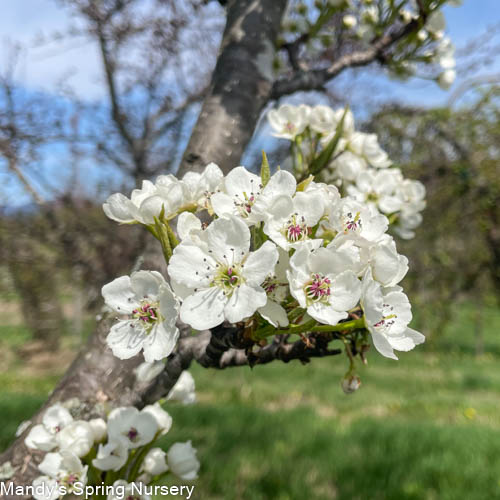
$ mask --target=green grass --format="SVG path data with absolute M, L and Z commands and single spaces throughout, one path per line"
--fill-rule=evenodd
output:
M 173 430 L 162 440 L 165 447 L 175 441 L 191 439 L 198 452 L 202 465 L 193 498 L 207 500 L 226 499 L 251 500 L 284 499 L 395 500 L 479 500 L 500 498 L 500 312 L 487 309 L 484 334 L 487 354 L 479 358 L 474 357 L 473 309 L 465 307 L 457 311 L 456 319 L 433 344 L 433 349 L 421 348 L 401 355 L 399 363 L 383 358 L 374 351 L 369 353 L 369 365 L 358 370 L 364 384 L 354 395 L 345 396 L 338 382 L 348 366 L 343 356 L 319 360 L 305 366 L 295 363 L 216 371 L 193 367 L 199 402 L 188 408 L 174 403 L 167 406 L 174 419 Z M 31 376 L 20 371 L 0 373 L 0 413 L 3 425 L 0 429 L 0 447 L 8 444 L 18 423 L 32 414 L 55 382 L 55 374 L 48 377 Z

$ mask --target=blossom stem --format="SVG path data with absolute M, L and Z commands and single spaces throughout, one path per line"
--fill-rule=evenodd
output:
M 315 319 L 300 325 L 291 325 L 287 328 L 277 329 L 271 325 L 265 327 L 255 332 L 255 337 L 260 339 L 263 338 L 278 334 L 298 334 L 308 332 L 339 332 L 356 330 L 365 328 L 365 323 L 363 318 L 360 319 L 352 320 L 340 323 L 336 325 L 318 325 Z
M 167 221 L 164 223 L 166 226 L 169 240 L 172 251 L 179 243 L 179 242 L 176 236 L 169 223 Z

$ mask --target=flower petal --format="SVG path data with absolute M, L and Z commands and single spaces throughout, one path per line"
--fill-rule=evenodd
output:
M 214 257 L 218 262 L 230 264 L 234 262 L 240 262 L 244 256 L 248 253 L 250 246 L 250 232 L 246 224 L 240 219 L 233 216 L 229 216 L 231 217 L 218 219 L 211 223 L 205 231 L 207 236 L 207 241 L 210 249 Z M 181 282 L 183 281 L 177 278 Z
M 172 328 L 165 322 L 160 324 L 150 332 L 150 333 L 145 339 L 143 343 L 144 355 L 145 361 L 151 363 L 154 361 L 163 359 L 169 356 L 176 346 L 179 335 L 179 331 L 177 327 Z
M 175 281 L 191 288 L 201 288 L 209 286 L 210 278 L 215 271 L 216 261 L 208 254 L 204 252 L 201 248 L 186 241 L 176 247 L 168 265 L 168 272 L 170 277 Z
M 124 195 L 120 193 L 112 194 L 103 205 L 103 210 L 107 216 L 111 219 L 121 223 L 131 223 L 139 220 L 139 211 L 132 201 Z
M 247 259 L 245 260 L 242 274 L 246 279 L 249 284 L 260 285 L 265 279 L 269 275 L 273 273 L 279 256 L 277 248 L 275 244 L 267 240 L 259 249 L 249 254 Z
M 258 311 L 264 319 L 277 328 L 280 328 L 288 326 L 289 322 L 285 309 L 280 305 L 276 302 L 268 298 L 266 304 L 262 307 L 258 309 Z
M 338 311 L 347 311 L 355 307 L 359 300 L 361 295 L 361 283 L 352 271 L 345 271 L 332 280 L 331 289 L 331 304 L 334 309 Z
M 137 304 L 136 298 L 131 286 L 130 277 L 128 276 L 122 276 L 103 286 L 102 291 L 102 295 L 106 304 L 114 310 L 121 314 L 131 314 Z
M 228 321 L 234 323 L 238 322 L 250 316 L 260 307 L 265 305 L 267 301 L 267 297 L 265 292 L 261 287 L 247 284 L 244 284 L 235 289 L 224 309 L 225 316 Z
M 161 274 L 156 271 L 149 271 L 141 270 L 132 274 L 130 278 L 131 287 L 139 300 L 149 297 L 150 298 L 156 299 L 158 295 L 160 285 L 166 285 L 166 282 Z
M 227 299 L 220 288 L 215 287 L 211 287 L 196 292 L 192 295 L 186 298 L 182 304 L 180 311 L 180 319 L 185 323 L 198 330 L 208 329 L 216 326 L 224 321 L 224 309 Z
M 119 321 L 111 327 L 110 332 L 105 340 L 115 356 L 121 359 L 127 359 L 131 358 L 141 351 L 145 335 L 144 329 L 137 328 L 134 321 Z

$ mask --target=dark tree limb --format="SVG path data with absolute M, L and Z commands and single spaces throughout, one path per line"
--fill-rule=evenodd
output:
M 272 89 L 271 94 L 272 99 L 278 99 L 283 96 L 299 91 L 323 90 L 327 83 L 346 69 L 357 67 L 364 66 L 377 61 L 383 64 L 386 60 L 386 51 L 397 42 L 412 33 L 418 31 L 425 22 L 425 15 L 422 11 L 420 16 L 399 28 L 395 30 L 390 31 L 379 38 L 373 41 L 370 47 L 347 54 L 332 63 L 328 68 L 305 70 L 300 69 L 296 70 L 290 75 L 280 79 L 275 82 Z M 295 68 L 300 64 L 295 60 Z

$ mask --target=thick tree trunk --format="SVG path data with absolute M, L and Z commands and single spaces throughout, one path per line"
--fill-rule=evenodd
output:
M 179 170 L 179 175 L 192 171 L 201 171 L 209 162 L 215 162 L 226 172 L 236 166 L 253 134 L 258 119 L 263 108 L 270 98 L 273 83 L 272 64 L 275 52 L 275 44 L 282 15 L 286 6 L 287 0 L 233 0 L 227 3 L 227 21 L 219 54 L 208 94 L 204 101 L 196 126 L 192 134 Z
M 226 172 L 235 167 L 251 137 L 263 106 L 269 99 L 272 85 L 271 70 L 275 41 L 287 0 L 232 0 L 227 5 L 227 23 L 211 85 L 184 156 L 179 174 L 192 170 L 199 171 L 209 162 L 214 161 Z M 107 408 L 122 405 L 134 405 L 140 407 L 165 395 L 175 383 L 182 370 L 187 368 L 193 358 L 206 362 L 204 352 L 211 335 L 207 332 L 195 337 L 186 335 L 181 338 L 176 353 L 169 358 L 165 372 L 148 385 L 138 383 L 132 370 L 143 361 L 142 354 L 126 362 L 116 359 L 104 343 L 112 318 L 100 322 L 88 343 L 73 363 L 50 397 L 45 406 L 74 397 L 81 399 L 83 417 L 95 415 Z M 26 448 L 24 442 L 27 429 L 0 458 L 0 464 L 10 460 L 13 466 L 18 468 L 13 480 L 16 485 L 27 485 L 39 474 L 37 470 L 40 454 Z M 40 412 L 31 420 L 34 424 L 40 420 Z M 149 269 L 156 267 L 145 262 L 142 268 Z

